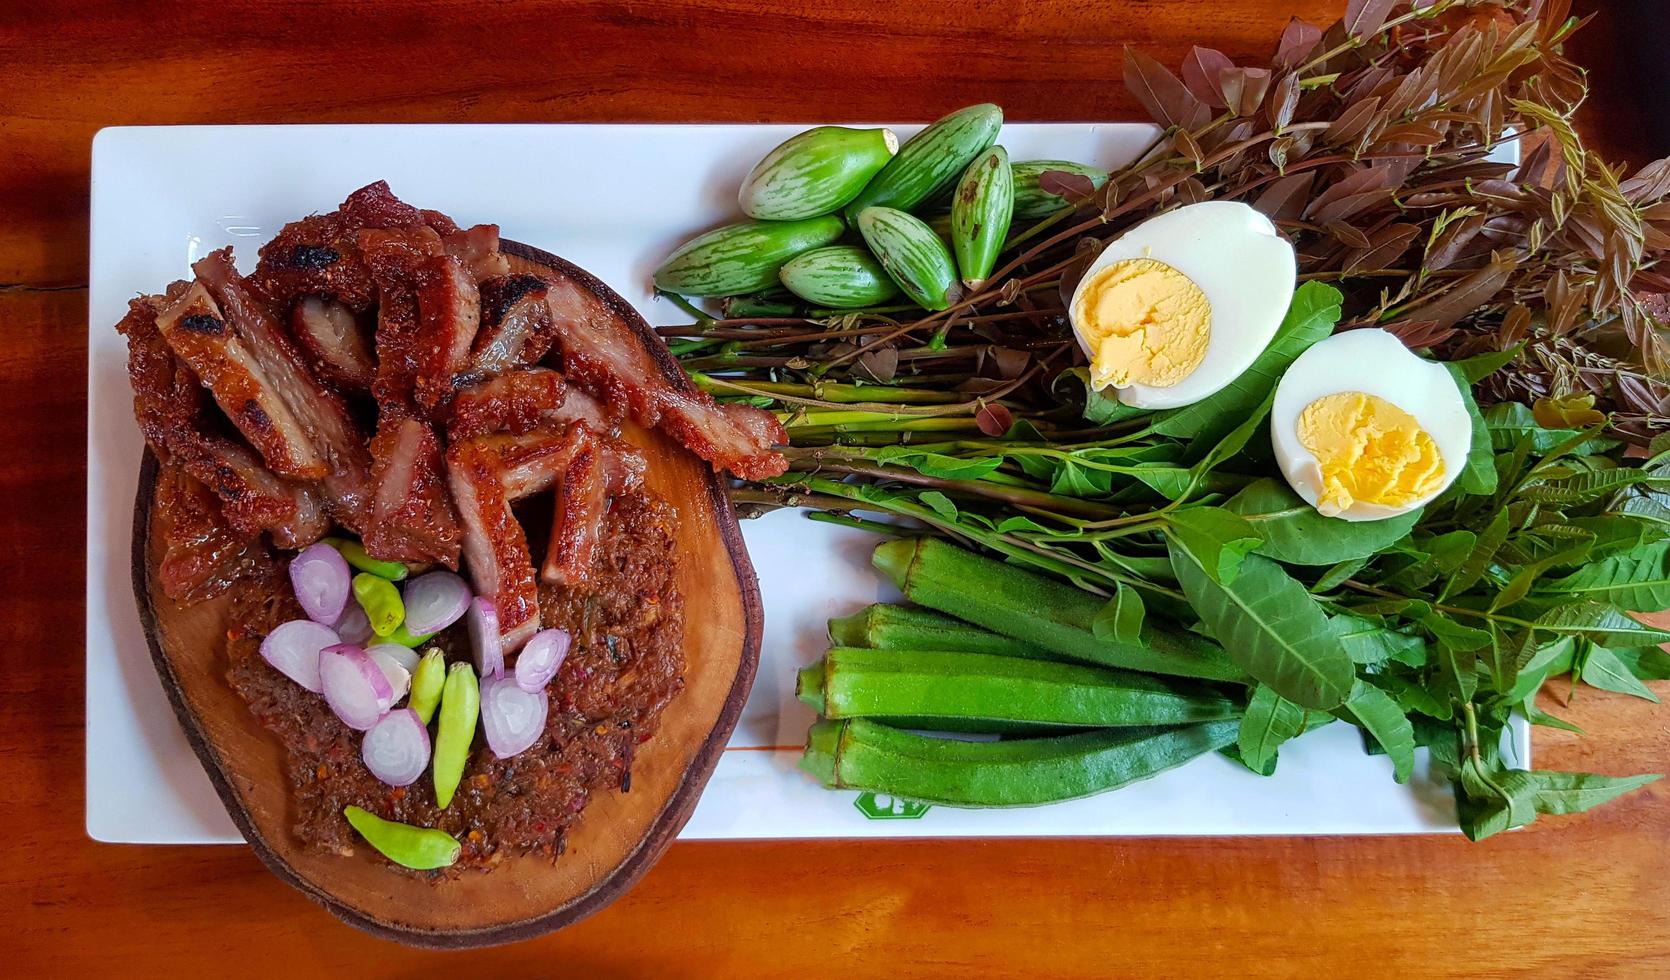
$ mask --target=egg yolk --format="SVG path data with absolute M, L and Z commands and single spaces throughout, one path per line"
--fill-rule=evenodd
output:
M 1080 292 L 1072 315 L 1091 354 L 1091 382 L 1095 389 L 1136 384 L 1152 387 L 1172 387 L 1194 372 L 1205 358 L 1211 334 L 1211 306 L 1201 288 L 1177 269 L 1158 260 L 1143 258 L 1117 261 L 1095 272 Z
M 1315 457 L 1321 469 L 1323 485 L 1316 505 L 1320 514 L 1335 516 L 1358 502 L 1393 507 L 1407 507 L 1432 495 L 1441 486 L 1446 468 L 1433 440 L 1410 413 L 1380 397 L 1360 392 L 1342 392 L 1321 397 L 1303 408 L 1297 427 L 1300 444 Z

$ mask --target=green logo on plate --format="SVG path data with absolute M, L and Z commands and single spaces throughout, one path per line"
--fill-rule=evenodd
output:
M 863 792 L 854 799 L 854 806 L 869 819 L 877 820 L 919 819 L 931 809 L 931 805 L 871 792 Z

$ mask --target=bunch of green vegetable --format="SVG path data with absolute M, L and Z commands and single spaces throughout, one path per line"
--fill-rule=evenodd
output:
M 871 611 L 907 642 L 853 640 L 846 620 L 831 626 L 837 649 L 801 688 L 826 714 L 809 741 L 806 766 L 826 781 L 973 805 L 1038 802 L 1109 788 L 1227 744 L 1252 771 L 1272 772 L 1281 743 L 1328 719 L 1358 725 L 1404 780 L 1420 745 L 1456 783 L 1463 828 L 1474 837 L 1601 802 L 1650 780 L 1508 769 L 1498 751 L 1509 715 L 1560 726 L 1534 700 L 1550 676 L 1650 698 L 1643 681 L 1670 676 L 1664 633 L 1628 615 L 1670 607 L 1670 391 L 1665 374 L 1669 282 L 1657 268 L 1670 234 L 1670 161 L 1628 177 L 1585 152 L 1569 120 L 1583 96 L 1582 74 L 1559 51 L 1575 25 L 1559 0 L 1397 2 L 1351 0 L 1343 21 L 1326 30 L 1294 20 L 1267 66 L 1239 68 L 1218 52 L 1195 48 L 1179 76 L 1135 52 L 1127 57 L 1126 84 L 1164 129 L 1148 153 L 1110 174 L 1070 163 L 1003 165 L 994 106 L 952 114 L 872 169 L 840 164 L 841 193 L 810 194 L 812 181 L 750 181 L 817 204 L 753 214 L 769 220 L 715 231 L 678 251 L 656 276 L 664 292 L 722 298 L 719 318 L 682 301 L 695 323 L 660 328 L 699 386 L 718 397 L 776 409 L 790 436 L 790 474 L 736 491 L 742 508 L 804 507 L 815 519 L 954 542 L 968 550 L 915 544 L 911 563 L 877 558 L 913 602 L 955 618 L 909 623 L 919 610 Z M 1300 285 L 1275 340 L 1230 386 L 1190 406 L 1145 412 L 1092 389 L 1064 307 L 1083 271 L 1108 241 L 1155 212 L 1208 199 L 1242 200 L 1268 215 L 1297 249 Z M 1288 489 L 1271 457 L 1268 416 L 1275 383 L 1301 353 L 1338 329 L 1374 324 L 1449 366 L 1471 417 L 1471 451 L 1455 484 L 1421 510 L 1376 522 L 1325 518 Z M 1237 720 L 1162 721 L 1129 713 L 1153 700 L 1131 672 L 1187 678 L 1186 698 L 1230 700 Z M 894 730 L 930 718 L 940 730 L 1004 730 L 1006 740 L 976 748 Z M 1529 146 L 1518 166 L 1488 159 L 1507 131 Z M 910 677 L 920 700 L 888 700 L 884 675 Z M 966 136 L 985 113 L 992 131 Z

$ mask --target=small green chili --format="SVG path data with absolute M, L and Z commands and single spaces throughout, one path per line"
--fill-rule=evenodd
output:
M 357 832 L 376 850 L 395 863 L 416 870 L 429 870 L 451 866 L 461 853 L 461 844 L 450 835 L 438 829 L 422 828 L 383 819 L 359 807 L 350 805 L 344 808 L 344 815 Z
M 435 647 L 425 652 L 412 676 L 408 706 L 416 712 L 425 725 L 430 722 L 441 699 L 446 675 L 446 666 L 442 652 Z
M 406 626 L 403 622 L 386 638 L 387 642 L 399 644 L 410 648 L 414 648 L 426 642 L 434 637 L 434 633 L 415 635 L 409 632 Z
M 440 706 L 432 768 L 437 805 L 444 810 L 448 806 L 463 775 L 479 715 L 479 684 L 473 668 L 469 663 L 453 663 L 448 670 Z
M 374 633 L 380 637 L 390 637 L 404 621 L 404 607 L 399 591 L 390 581 L 369 573 L 362 572 L 354 576 L 352 583 L 353 593 L 367 615 Z
M 403 563 L 378 559 L 369 555 L 360 542 L 342 538 L 331 537 L 323 540 L 339 551 L 347 562 L 354 567 L 390 581 L 400 581 L 406 578 L 410 571 Z

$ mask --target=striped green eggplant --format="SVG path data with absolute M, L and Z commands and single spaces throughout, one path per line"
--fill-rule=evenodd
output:
M 851 245 L 834 245 L 803 253 L 785 264 L 779 274 L 781 281 L 792 293 L 817 306 L 834 309 L 853 309 L 881 304 L 899 294 L 899 289 L 881 264 L 864 248 Z
M 694 296 L 720 296 L 750 293 L 778 285 L 778 271 L 795 255 L 836 242 L 845 230 L 843 220 L 836 214 L 793 221 L 773 222 L 746 222 L 723 227 L 694 238 L 673 252 L 654 273 L 654 284 L 663 291 Z
M 944 241 L 923 221 L 901 210 L 885 207 L 868 207 L 858 215 L 857 226 L 869 249 L 881 263 L 888 274 L 911 299 L 928 310 L 943 310 L 953 302 L 958 292 L 954 259 Z
M 742 210 L 751 217 L 763 220 L 792 220 L 833 213 L 852 200 L 895 154 L 899 146 L 895 133 L 886 129 L 858 129 L 824 126 L 798 134 L 773 149 L 750 172 L 738 193 Z
M 964 285 L 971 289 L 978 289 L 990 275 L 1009 229 L 1014 201 L 1012 176 L 1007 151 L 1001 146 L 994 146 L 977 157 L 963 174 L 952 200 L 952 242 L 957 265 Z
M 962 109 L 935 122 L 905 142 L 898 152 L 845 209 L 849 221 L 854 221 L 861 211 L 872 206 L 884 206 L 908 211 L 952 185 L 973 158 L 992 145 L 1002 124 L 1002 111 L 997 105 L 981 104 Z
M 1030 220 L 1049 216 L 1068 206 L 1067 202 L 1060 196 L 1043 191 L 1039 186 L 1039 176 L 1050 171 L 1082 175 L 1089 178 L 1095 188 L 1100 189 L 1108 181 L 1109 173 L 1093 166 L 1058 160 L 1035 160 L 1013 163 L 1012 168 L 1014 205 L 1013 219 Z

